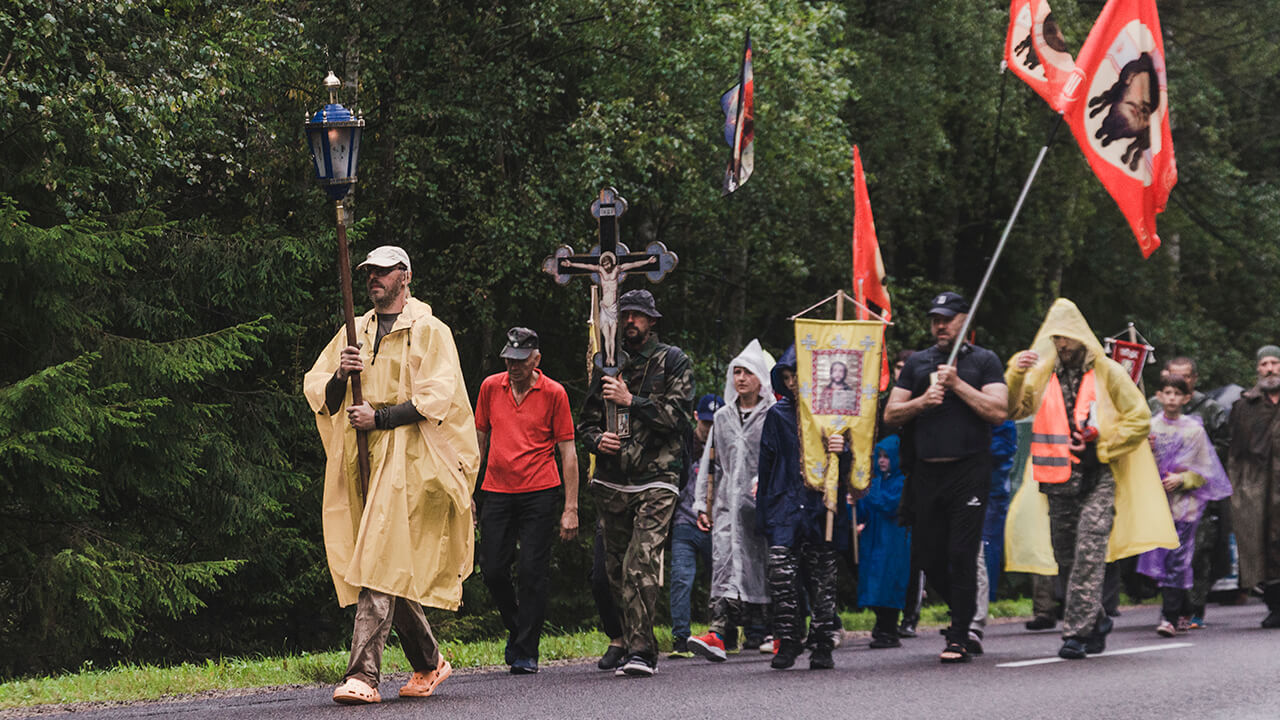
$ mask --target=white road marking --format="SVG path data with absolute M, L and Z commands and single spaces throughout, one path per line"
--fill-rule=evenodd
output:
M 1142 653 L 1190 647 L 1195 644 L 1188 642 L 1171 643 L 1108 651 L 1098 655 L 1087 656 L 1091 658 Z M 1015 668 L 1055 663 L 1068 661 L 1062 658 L 1056 656 L 1052 657 L 998 664 L 996 667 L 1005 668 Z

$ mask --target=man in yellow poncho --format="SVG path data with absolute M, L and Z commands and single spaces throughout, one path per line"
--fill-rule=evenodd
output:
M 359 267 L 368 269 L 367 287 L 375 308 L 357 320 L 359 347 L 347 345 L 344 330 L 336 333 L 305 377 L 305 395 L 315 415 L 327 457 L 323 504 L 323 528 L 327 557 L 340 605 L 357 604 L 350 659 L 344 682 L 334 691 L 334 701 L 345 704 L 379 703 L 381 655 L 393 624 L 415 672 L 399 696 L 428 696 L 451 673 L 423 612 L 422 604 L 455 611 L 461 602 L 462 583 L 473 567 L 473 530 L 470 500 L 480 462 L 474 420 L 450 329 L 433 314 L 430 306 L 410 296 L 411 263 L 401 247 L 383 246 L 373 250 Z M 362 498 L 356 455 L 356 429 L 368 431 L 370 468 L 367 498 Z M 349 376 L 360 372 L 364 403 L 354 406 L 348 387 Z
M 1065 613 L 1060 658 L 1075 659 L 1103 651 L 1112 623 L 1101 607 L 1105 563 L 1157 547 L 1176 548 L 1178 542 L 1148 440 L 1151 416 L 1146 401 L 1123 367 L 1108 358 L 1079 310 L 1067 299 L 1058 299 L 1052 306 L 1030 349 L 1013 356 L 1006 372 L 1011 420 L 1034 416 L 1029 479 L 1036 482 L 1024 482 L 1011 506 L 1006 533 L 1007 570 L 1060 575 L 1065 581 Z

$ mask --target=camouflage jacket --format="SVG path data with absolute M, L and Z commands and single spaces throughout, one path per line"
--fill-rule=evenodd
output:
M 630 435 L 616 456 L 598 452 L 599 440 L 606 428 L 602 393 L 602 375 L 598 369 L 593 371 L 591 383 L 577 429 L 577 434 L 589 451 L 596 454 L 596 478 L 619 485 L 639 485 L 657 481 L 678 485 L 683 465 L 683 442 L 692 422 L 694 382 L 691 360 L 676 347 L 669 350 L 672 357 L 668 360 L 669 346 L 659 342 L 656 333 L 652 333 L 641 349 L 628 355 L 619 372 L 633 396 L 630 412 Z

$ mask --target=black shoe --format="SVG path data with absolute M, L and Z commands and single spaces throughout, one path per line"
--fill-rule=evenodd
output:
M 1032 631 L 1045 630 L 1055 628 L 1057 620 L 1051 617 L 1037 616 L 1025 623 L 1025 628 Z
M 538 670 L 537 660 L 529 658 L 517 658 L 510 664 L 510 674 L 536 674 Z
M 874 634 L 869 646 L 872 649 L 878 649 L 897 648 L 902 647 L 902 643 L 896 634 L 883 633 L 881 634 Z
M 835 667 L 831 648 L 822 647 L 815 649 L 811 652 L 809 666 L 811 670 L 822 669 L 832 669 Z
M 1274 610 L 1276 611 L 1271 611 L 1261 623 L 1261 627 L 1267 629 L 1275 629 L 1280 628 L 1280 610 Z
M 971 630 L 968 637 L 964 642 L 964 646 L 970 655 L 977 656 L 983 655 L 982 637 L 977 631 Z
M 801 652 L 801 648 L 794 643 L 786 641 L 782 641 L 778 652 L 774 655 L 770 663 L 771 668 L 781 670 L 787 669 L 793 666 Z
M 510 666 L 515 662 L 518 656 L 513 643 L 513 638 L 509 637 L 504 648 L 504 663 Z
M 1058 653 L 1059 657 L 1065 659 L 1082 659 L 1086 657 L 1086 651 L 1084 642 L 1081 638 L 1073 636 L 1064 640 L 1063 644 Z
M 898 636 L 901 638 L 913 638 L 917 637 L 917 622 L 913 620 L 904 620 L 898 627 Z
M 760 646 L 764 643 L 764 638 L 761 636 L 748 635 L 745 638 L 741 645 L 741 650 L 758 650 Z
M 656 662 L 649 659 L 639 654 L 633 654 L 627 659 L 626 663 L 616 670 L 615 674 L 621 673 L 628 676 L 637 677 L 652 677 L 656 672 Z
M 1115 625 L 1109 616 L 1103 620 L 1096 623 L 1094 632 L 1085 639 L 1084 645 L 1087 654 L 1100 654 L 1105 652 L 1107 636 L 1112 630 Z
M 626 652 L 624 648 L 616 645 L 609 645 L 605 652 L 599 660 L 597 664 L 598 669 L 603 670 L 613 670 L 618 668 L 623 664 L 626 659 Z

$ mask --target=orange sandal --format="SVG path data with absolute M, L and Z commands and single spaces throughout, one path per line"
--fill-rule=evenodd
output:
M 337 703 L 347 705 L 358 705 L 380 703 L 381 699 L 378 690 L 372 687 L 363 681 L 350 676 L 334 690 L 333 699 Z
M 451 676 L 452 668 L 448 661 L 440 657 L 439 664 L 434 670 L 427 672 L 415 671 L 408 681 L 400 690 L 399 695 L 403 697 L 427 697 L 431 695 L 441 682 Z

